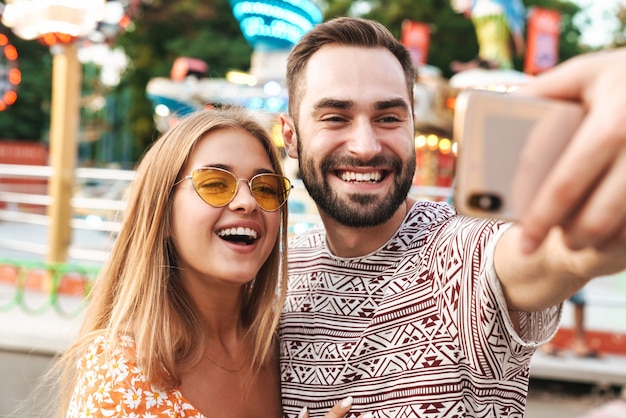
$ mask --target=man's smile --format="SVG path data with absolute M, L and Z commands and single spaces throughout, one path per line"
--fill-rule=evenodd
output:
M 377 183 L 383 180 L 385 176 L 385 171 L 360 172 L 346 171 L 341 170 L 336 172 L 337 177 L 347 182 L 352 182 Z

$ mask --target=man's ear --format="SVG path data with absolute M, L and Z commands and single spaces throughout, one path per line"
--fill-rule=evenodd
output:
M 283 138 L 285 150 L 291 158 L 298 158 L 297 148 L 297 143 L 298 139 L 296 133 L 295 125 L 293 119 L 288 115 L 282 112 L 279 116 L 281 127 L 281 131 Z

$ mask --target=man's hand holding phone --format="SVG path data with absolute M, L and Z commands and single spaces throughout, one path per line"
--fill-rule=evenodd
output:
M 571 249 L 578 249 L 590 246 L 597 248 L 626 245 L 626 47 L 617 50 L 583 55 L 575 58 L 540 76 L 516 93 L 526 96 L 538 96 L 579 102 L 587 111 L 584 119 L 572 138 L 569 145 L 539 189 L 521 219 L 522 229 L 522 248 L 527 253 L 534 252 L 554 226 L 561 227 L 564 240 Z M 535 142 L 539 139 L 532 137 L 530 143 Z
M 532 199 L 566 148 L 584 116 L 584 109 L 576 103 L 477 90 L 466 90 L 459 94 L 455 111 L 454 132 L 459 148 L 455 194 L 455 204 L 459 212 L 469 216 L 495 218 L 515 221 L 521 219 Z
M 455 136 L 459 141 L 459 155 L 455 203 L 461 213 L 473 216 L 484 216 L 518 221 L 522 225 L 521 246 L 523 252 L 529 254 L 535 251 L 553 227 L 559 226 L 568 248 L 600 247 L 613 244 L 625 245 L 626 239 L 626 48 L 616 51 L 588 54 L 575 58 L 538 77 L 513 94 L 475 92 L 460 98 L 460 107 L 455 115 Z
M 592 278 L 617 273 L 626 269 L 626 47 L 615 51 L 590 54 L 575 58 L 540 76 L 508 98 L 528 104 L 528 99 L 555 100 L 560 103 L 569 102 L 582 109 L 583 114 L 557 155 L 545 155 L 542 151 L 554 145 L 551 137 L 560 136 L 558 132 L 546 137 L 543 130 L 529 132 L 523 139 L 518 154 L 524 157 L 512 160 L 499 175 L 509 183 L 504 197 L 512 202 L 514 196 L 522 196 L 523 204 L 510 216 L 483 213 L 483 216 L 511 218 L 517 222 L 501 236 L 495 246 L 494 266 L 510 311 L 532 311 L 554 306 L 573 294 Z M 472 215 L 463 206 L 462 196 L 474 191 L 465 182 L 477 167 L 461 163 L 469 155 L 463 153 L 472 149 L 465 141 L 465 133 L 459 145 L 455 202 L 460 213 Z M 519 176 L 519 182 L 513 184 L 517 172 L 524 172 L 528 161 L 548 170 L 539 172 L 539 178 Z M 491 185 L 497 175 L 491 174 L 478 180 Z M 516 126 L 514 122 L 506 124 L 509 131 Z M 485 160 L 478 171 L 485 171 Z M 491 154 L 486 160 L 498 159 Z

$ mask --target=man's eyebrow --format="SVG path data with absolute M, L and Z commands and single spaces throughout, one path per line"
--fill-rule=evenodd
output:
M 351 100 L 345 100 L 330 98 L 323 98 L 315 103 L 314 110 L 325 109 L 334 109 L 345 110 L 355 108 L 355 102 Z M 409 107 L 405 100 L 399 98 L 395 99 L 384 100 L 374 103 L 374 109 L 378 111 L 383 110 L 398 108 L 408 112 L 409 111 Z
M 322 98 L 316 102 L 314 107 L 316 110 L 323 109 L 331 108 L 338 109 L 349 109 L 354 107 L 354 102 L 350 100 L 344 100 L 329 98 Z
M 409 107 L 405 100 L 400 98 L 396 99 L 392 99 L 378 102 L 375 103 L 375 110 L 385 110 L 395 108 L 400 108 L 405 111 L 409 111 Z

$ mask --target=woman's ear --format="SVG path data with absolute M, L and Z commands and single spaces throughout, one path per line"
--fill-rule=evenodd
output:
M 279 117 L 281 125 L 281 131 L 283 138 L 285 149 L 288 155 L 292 158 L 298 158 L 297 148 L 297 143 L 298 139 L 296 133 L 295 125 L 293 119 L 289 115 L 282 113 Z

